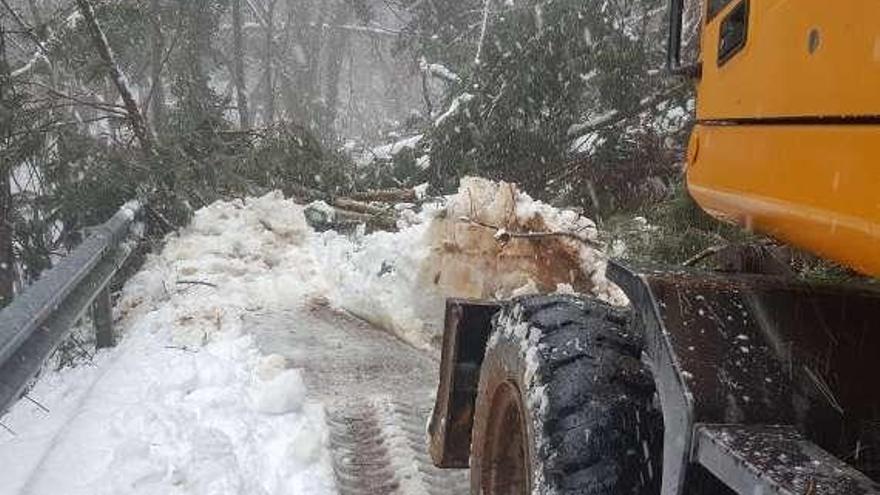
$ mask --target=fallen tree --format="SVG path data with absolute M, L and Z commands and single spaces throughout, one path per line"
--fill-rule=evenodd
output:
M 307 218 L 314 228 L 321 230 L 331 229 L 345 231 L 351 230 L 360 224 L 365 224 L 369 230 L 398 231 L 399 214 L 393 206 L 400 203 L 419 203 L 422 199 L 416 189 L 395 189 L 356 191 L 340 197 L 316 189 L 294 184 L 286 187 L 285 195 L 304 203 L 312 203 Z

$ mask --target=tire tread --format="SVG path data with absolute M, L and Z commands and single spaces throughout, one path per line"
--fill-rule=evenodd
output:
M 545 485 L 537 493 L 594 495 L 659 493 L 659 476 L 649 476 L 658 473 L 662 424 L 658 412 L 653 410 L 654 387 L 652 377 L 641 360 L 642 344 L 628 311 L 593 300 L 556 295 L 552 296 L 528 296 L 514 301 L 496 320 L 496 333 L 503 319 L 519 316 L 518 321 L 528 323 L 532 339 L 534 329 L 540 332 L 537 345 L 539 362 L 533 385 L 543 387 L 547 395 L 545 417 L 538 419 L 533 429 L 540 437 L 535 450 L 540 476 Z M 508 349 L 515 349 L 519 343 L 510 341 Z M 643 452 L 650 452 L 646 460 Z

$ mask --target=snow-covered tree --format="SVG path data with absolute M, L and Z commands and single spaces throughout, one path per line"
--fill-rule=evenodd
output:
M 664 138 L 681 132 L 683 122 L 659 123 L 669 112 L 676 114 L 688 97 L 689 87 L 663 75 L 665 2 L 657 0 L 454 0 L 415 1 L 397 0 L 414 14 L 403 43 L 434 77 L 446 80 L 444 98 L 436 104 L 428 129 L 432 179 L 449 187 L 462 174 L 473 173 L 511 179 L 553 198 L 579 203 L 595 212 L 615 208 L 614 197 L 633 182 L 646 181 L 658 172 L 658 163 L 666 163 L 663 175 L 670 176 L 680 140 L 670 148 Z M 643 162 L 642 174 L 632 163 Z M 609 180 L 620 175 L 624 180 Z

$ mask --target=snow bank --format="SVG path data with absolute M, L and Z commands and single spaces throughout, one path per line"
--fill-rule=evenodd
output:
M 439 341 L 439 329 L 443 320 L 443 295 L 425 283 L 420 274 L 431 253 L 431 247 L 427 241 L 427 232 L 432 218 L 439 210 L 439 206 L 428 206 L 419 215 L 411 215 L 413 223 L 396 233 L 380 232 L 365 235 L 361 232 L 352 236 L 346 236 L 330 231 L 314 238 L 313 251 L 323 253 L 318 259 L 325 277 L 326 296 L 333 305 L 394 333 L 415 346 L 424 349 L 435 349 Z
M 533 199 L 512 185 L 475 178 L 464 178 L 458 193 L 445 199 L 445 204 L 428 205 L 397 233 L 378 232 L 368 235 L 343 236 L 332 231 L 313 238 L 313 249 L 326 277 L 327 298 L 335 305 L 391 331 L 417 347 L 432 350 L 439 350 L 446 297 L 502 299 L 535 292 L 578 292 L 592 295 L 615 304 L 626 304 L 626 299 L 620 290 L 605 278 L 606 257 L 576 237 L 597 243 L 597 233 L 594 223 L 572 211 L 556 209 Z M 573 237 L 549 236 L 545 238 L 504 238 L 512 233 L 568 233 Z
M 50 411 L 23 400 L 2 420 L 16 435 L 0 433 L 0 493 L 131 494 L 334 494 L 322 407 L 306 400 L 306 391 L 298 371 L 285 369 L 283 358 L 261 356 L 243 322 L 245 313 L 299 304 L 317 290 L 302 283 L 316 278 L 307 247 L 312 234 L 303 217 L 301 208 L 275 194 L 261 198 L 215 204 L 198 212 L 191 226 L 169 240 L 165 249 L 127 284 L 117 310 L 124 337 L 117 348 L 99 353 L 92 364 L 50 373 L 40 379 L 30 394 Z

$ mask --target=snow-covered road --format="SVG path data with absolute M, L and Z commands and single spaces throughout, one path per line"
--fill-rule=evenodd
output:
M 426 453 L 424 430 L 437 379 L 438 351 L 445 296 L 502 298 L 539 290 L 586 290 L 612 301 L 618 296 L 604 278 L 603 259 L 581 242 L 554 235 L 553 260 L 542 260 L 533 240 L 511 242 L 506 229 L 536 229 L 570 233 L 570 237 L 595 236 L 595 225 L 573 212 L 553 209 L 520 193 L 511 185 L 466 179 L 459 194 L 416 210 L 401 208 L 401 232 L 316 233 L 305 223 L 304 208 L 276 193 L 257 198 L 216 203 L 197 212 L 190 226 L 169 237 L 166 243 L 126 285 L 114 308 L 121 344 L 61 369 L 50 363 L 25 399 L 0 420 L 0 494 L 104 494 L 271 495 L 388 494 L 443 495 L 467 492 L 466 473 L 433 469 Z M 548 286 L 543 262 L 559 268 L 565 282 Z M 459 219 L 474 214 L 478 223 L 502 226 L 496 231 Z
M 433 403 L 439 363 L 432 355 L 416 349 L 397 338 L 364 322 L 321 303 L 288 311 L 253 315 L 247 318 L 261 348 L 284 356 L 288 363 L 303 372 L 310 394 L 327 409 L 331 456 L 339 493 L 343 495 L 399 494 L 404 495 L 455 495 L 469 493 L 467 471 L 438 469 L 431 464 L 426 447 L 425 426 Z
M 425 325 L 425 301 L 413 287 L 418 259 L 429 251 L 417 241 L 424 236 L 424 225 L 400 233 L 346 236 L 332 232 L 314 233 L 305 222 L 303 207 L 272 193 L 262 198 L 217 203 L 198 212 L 191 225 L 169 238 L 162 252 L 150 257 L 144 269 L 129 281 L 116 304 L 117 329 L 123 334 L 119 346 L 79 360 L 79 366 L 56 369 L 50 364 L 28 395 L 3 418 L 0 434 L 0 494 L 244 494 L 431 493 L 422 488 L 428 458 L 419 450 L 436 372 L 431 325 Z M 350 316 L 343 307 L 410 338 L 413 347 Z
M 21 400 L 2 421 L 9 431 L 0 432 L 0 494 L 105 494 L 335 494 L 323 405 L 309 398 L 300 372 L 289 368 L 284 361 L 261 353 L 244 319 L 249 313 L 295 307 L 322 289 L 311 253 L 312 232 L 304 222 L 301 208 L 275 194 L 243 202 L 218 203 L 199 212 L 190 226 L 168 239 L 163 251 L 150 258 L 143 270 L 129 281 L 116 305 L 117 328 L 123 336 L 117 348 L 102 351 L 74 367 L 56 370 L 50 365 L 28 395 L 38 403 Z

